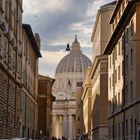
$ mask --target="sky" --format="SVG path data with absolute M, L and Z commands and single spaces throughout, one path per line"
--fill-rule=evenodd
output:
M 81 46 L 82 52 L 86 55 L 92 60 L 92 47 L 91 36 L 95 21 L 97 12 L 101 5 L 108 4 L 106 3 L 113 1 L 111 0 L 23 0 L 23 23 L 25 23 L 30 24 L 34 33 L 36 33 L 36 32 L 40 34 L 41 42 L 41 50 L 42 58 L 40 58 L 39 63 L 39 74 L 45 75 L 47 76 L 54 77 L 56 68 L 61 59 L 67 54 L 69 53 L 65 51 L 65 49 L 68 42 L 71 46 L 73 41 L 76 33 L 78 37 L 78 41 L 80 42 Z

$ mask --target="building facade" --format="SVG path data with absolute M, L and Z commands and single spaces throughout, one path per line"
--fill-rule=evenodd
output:
M 127 0 L 118 0 L 114 11 L 109 24 L 112 24 L 112 35 L 103 54 L 109 54 L 109 60 L 108 58 L 109 63 L 108 68 L 109 72 L 108 77 L 109 84 L 108 85 L 108 90 L 109 110 L 108 114 L 109 122 L 109 140 L 113 140 L 117 139 L 121 140 L 125 139 L 129 140 L 131 139 L 140 140 L 140 94 L 139 94 L 140 68 L 139 62 L 140 58 L 140 2 L 136 0 L 131 1 Z
M 52 86 L 55 80 L 52 78 L 46 76 L 40 75 L 39 74 L 38 89 L 38 126 L 39 138 L 44 138 L 42 137 L 50 138 L 52 135 L 52 131 L 51 133 L 52 127 L 52 104 L 55 99 L 55 98 L 52 94 Z
M 91 65 L 91 61 L 81 52 L 81 48 L 80 44 L 77 39 L 77 36 L 75 36 L 75 39 L 73 43 L 71 48 L 70 53 L 63 58 L 58 65 L 56 70 L 55 77 L 56 80 L 53 86 L 53 94 L 56 98 L 55 102 L 53 104 L 53 112 L 52 110 L 53 116 L 53 122 L 52 135 L 58 137 L 56 138 L 60 138 L 63 136 L 64 136 L 69 139 L 75 139 L 77 136 L 76 132 L 78 132 L 76 129 L 76 123 L 80 120 L 76 120 L 76 92 L 77 86 L 83 82 L 83 79 L 84 73 L 88 65 Z
M 21 87 L 20 85 L 22 77 L 21 76 L 21 63 L 22 43 L 22 0 L 16 1 L 18 0 L 11 0 L 13 1 L 5 0 L 0 0 L 0 138 L 7 138 L 16 137 L 20 135 L 20 127 L 21 101 Z
M 33 33 L 30 25 L 26 24 L 23 24 L 22 27 L 22 72 L 21 91 L 21 128 L 20 137 L 31 138 L 36 138 L 37 136 L 37 124 L 38 106 L 37 100 L 38 92 L 38 58 L 41 57 L 40 50 L 40 41 L 39 34 L 36 33 L 35 36 Z
M 82 121 L 83 125 L 82 134 L 83 140 L 84 138 L 87 139 L 92 139 L 91 136 L 92 133 L 90 132 L 92 132 L 91 127 L 91 123 L 92 119 L 91 121 L 92 116 L 91 118 L 92 112 L 91 108 L 92 104 L 91 106 L 92 100 L 92 81 L 90 77 L 91 67 L 92 66 L 88 66 L 88 67 L 85 74 L 84 78 L 83 87 L 83 91 L 81 97 L 82 107 L 83 123 Z
M 81 99 L 83 91 L 83 87 L 82 86 L 83 82 L 81 82 L 77 84 L 76 90 L 75 95 L 76 93 L 76 113 L 75 117 L 77 121 L 76 122 L 76 131 L 75 129 L 76 133 L 76 139 L 80 139 L 82 137 L 83 133 L 83 110 L 82 112 L 83 105 Z
M 103 52 L 109 39 L 111 35 L 111 26 L 108 24 L 115 6 L 116 2 L 112 2 L 101 7 L 100 8 L 98 11 L 91 39 L 93 43 L 93 51 L 94 49 L 93 56 L 93 63 L 90 74 L 89 75 L 89 79 L 92 80 L 91 86 L 92 90 L 91 110 L 92 110 L 91 114 L 92 120 L 91 124 L 92 136 L 93 140 L 99 140 L 101 139 L 108 140 L 108 57 L 107 55 L 103 55 Z

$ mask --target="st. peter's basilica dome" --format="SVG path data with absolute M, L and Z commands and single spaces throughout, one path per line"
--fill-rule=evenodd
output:
M 69 54 L 64 57 L 60 62 L 57 67 L 56 72 L 56 74 L 61 73 L 67 73 L 71 72 L 75 73 L 80 72 L 85 72 L 85 71 L 87 67 L 87 66 L 91 65 L 91 63 L 90 59 L 81 52 L 80 48 L 80 44 L 77 39 L 77 35 L 75 38 L 75 40 L 72 45 L 72 49 Z

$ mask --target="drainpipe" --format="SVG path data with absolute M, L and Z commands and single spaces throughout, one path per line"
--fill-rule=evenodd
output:
M 123 57 L 123 60 L 124 58 L 123 63 L 123 73 L 122 71 L 123 75 L 123 104 L 122 108 L 123 112 L 123 140 L 125 140 L 125 108 L 124 110 L 126 102 L 125 97 L 125 92 L 126 94 L 125 89 L 125 83 L 126 85 L 125 76 L 125 70 L 126 72 L 125 63 L 126 63 L 125 56 L 126 52 L 125 43 L 125 29 L 122 30 L 124 30 L 124 34 L 123 45 L 123 55 L 122 53 Z

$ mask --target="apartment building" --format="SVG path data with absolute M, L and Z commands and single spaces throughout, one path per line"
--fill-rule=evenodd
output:
M 38 105 L 37 101 L 38 93 L 38 58 L 41 57 L 40 48 L 40 39 L 39 34 L 36 33 L 35 36 L 33 33 L 30 25 L 26 24 L 23 24 L 22 27 L 22 72 L 21 91 L 21 122 L 20 137 L 31 138 L 36 138 L 38 133 L 37 128 Z
M 136 0 L 118 0 L 114 11 L 111 18 L 110 23 L 112 26 L 112 34 L 110 39 L 104 52 L 104 54 L 109 55 L 108 64 L 108 93 L 109 107 L 108 111 L 109 127 L 109 140 L 117 140 L 115 139 L 122 140 L 124 139 L 129 140 L 140 140 L 140 93 L 139 95 L 140 88 L 139 84 L 140 80 L 140 51 L 140 1 Z
M 21 100 L 21 89 L 20 91 L 21 86 L 20 85 L 22 77 L 21 76 L 21 66 L 22 40 L 22 0 L 16 1 L 18 0 L 11 0 L 13 1 L 5 0 L 0 0 L 0 138 L 6 138 L 15 137 L 19 136 L 20 132 L 20 118 L 21 108 L 20 104 Z

